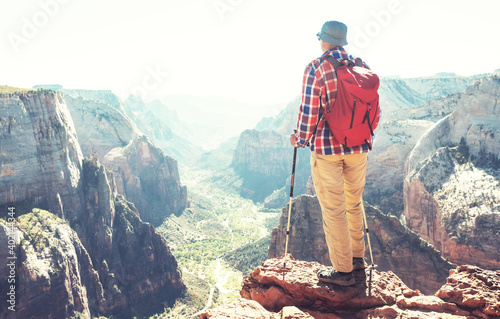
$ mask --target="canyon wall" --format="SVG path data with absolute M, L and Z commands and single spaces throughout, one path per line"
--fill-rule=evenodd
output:
M 499 240 L 500 228 L 499 218 L 500 210 L 500 125 L 500 109 L 497 105 L 500 77 L 488 77 L 477 82 L 466 91 L 458 102 L 455 110 L 448 116 L 438 122 L 422 136 L 406 161 L 404 186 L 405 216 L 407 225 L 431 243 L 453 262 L 460 264 L 467 263 L 474 264 L 489 269 L 498 269 L 500 265 L 500 244 Z
M 145 136 L 128 116 L 123 113 L 123 109 L 129 107 L 109 91 L 72 90 L 67 92 L 66 100 L 70 113 L 73 118 L 84 156 L 96 154 L 104 165 L 113 172 L 116 180 L 118 193 L 124 196 L 128 200 L 135 204 L 143 220 L 157 226 L 171 214 L 180 215 L 187 205 L 187 188 L 181 185 L 177 161 L 166 155 Z
M 94 155 L 89 159 L 83 157 L 72 118 L 61 92 L 35 92 L 0 95 L 0 173 L 0 205 L 3 214 L 8 206 L 15 208 L 18 239 L 13 250 L 19 258 L 17 267 L 19 294 L 19 306 L 17 315 L 27 317 L 35 313 L 43 313 L 50 317 L 70 317 L 78 314 L 131 316 L 153 314 L 174 303 L 177 297 L 185 290 L 176 261 L 165 242 L 155 231 L 152 225 L 142 222 L 135 206 L 118 193 L 113 173 L 100 164 L 98 157 Z M 7 265 L 0 264 L 0 274 L 5 274 Z M 6 237 L 5 225 L 3 221 L 0 236 Z M 0 255 L 8 254 L 7 247 L 3 246 Z M 41 212 L 38 208 L 51 212 Z

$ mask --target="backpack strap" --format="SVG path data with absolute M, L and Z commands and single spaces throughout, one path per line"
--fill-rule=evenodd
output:
M 357 57 L 355 60 L 355 65 L 361 67 L 363 67 L 363 62 L 361 58 Z
M 328 93 L 326 89 L 326 83 L 327 81 L 324 73 L 322 73 L 322 75 L 325 87 L 325 109 L 326 113 L 329 113 L 330 111 L 330 105 L 328 95 Z M 329 58 L 331 58 L 337 62 L 338 63 L 333 65 L 340 65 L 340 62 L 336 59 L 330 56 L 326 59 L 324 58 L 322 56 L 320 59 L 326 62 L 328 58 L 328 60 L 330 60 Z M 321 98 L 320 96 L 320 111 L 321 109 Z M 334 67 L 336 74 L 336 71 L 337 67 Z M 335 62 L 330 62 L 333 63 Z
M 342 63 L 332 56 L 328 56 L 326 59 L 331 63 L 334 65 L 335 69 L 336 69 L 344 65 L 343 63 Z

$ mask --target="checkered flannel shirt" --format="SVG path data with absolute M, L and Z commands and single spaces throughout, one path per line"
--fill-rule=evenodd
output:
M 337 87 L 337 80 L 334 67 L 330 63 L 318 58 L 307 65 L 304 73 L 303 80 L 302 102 L 300 108 L 297 126 L 297 132 L 295 135 L 295 142 L 298 147 L 304 147 L 309 145 L 311 150 L 323 155 L 343 155 L 361 153 L 365 153 L 369 151 L 369 144 L 365 144 L 353 147 L 345 147 L 334 138 L 323 116 L 318 120 L 320 108 L 320 101 L 325 101 L 325 88 L 328 92 L 328 97 L 331 107 L 336 99 Z M 322 57 L 330 55 L 338 59 L 348 59 L 355 62 L 355 58 L 350 55 L 349 56 L 343 47 L 337 47 L 325 52 Z M 326 89 L 324 80 L 323 73 L 326 79 Z M 371 146 L 372 141 L 368 141 Z

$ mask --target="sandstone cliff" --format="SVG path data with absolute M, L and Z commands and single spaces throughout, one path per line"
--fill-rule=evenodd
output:
M 100 100 L 92 99 L 87 99 L 71 90 L 71 92 L 65 94 L 65 100 L 73 120 L 83 154 L 88 157 L 92 152 L 97 153 L 101 159 L 112 149 L 119 146 L 125 146 L 131 141 L 144 134 L 142 134 L 131 120 L 116 108 L 111 105 Z M 80 95 L 87 91 L 79 90 Z M 103 98 L 105 102 L 104 97 L 111 97 L 106 93 Z M 95 91 L 93 95 L 95 98 L 97 94 Z M 83 95 L 88 97 L 88 94 Z
M 291 176 L 293 157 L 293 149 L 290 145 L 289 140 L 289 136 L 284 136 L 270 130 L 263 131 L 251 130 L 246 130 L 240 136 L 237 147 L 233 155 L 232 166 L 237 174 L 241 177 L 242 183 L 239 188 L 240 194 L 244 197 L 250 198 L 258 202 L 262 202 L 277 189 L 285 188 L 288 184 Z M 309 153 L 304 150 L 298 150 L 295 179 L 296 191 L 299 194 L 305 192 L 307 179 L 310 173 L 307 167 L 309 167 Z M 282 206 L 282 202 L 278 202 L 277 205 Z
M 0 94 L 0 203 L 29 203 L 36 207 L 49 208 L 58 216 L 63 217 L 65 208 L 77 209 L 80 205 L 78 198 L 78 184 L 80 179 L 82 156 L 72 118 L 65 103 L 62 93 L 43 92 L 39 93 Z
M 242 318 L 250 319 L 255 318 L 299 318 L 334 319 L 361 318 L 401 318 L 405 319 L 416 318 L 451 318 L 455 319 L 478 318 L 492 319 L 500 317 L 500 272 L 489 271 L 471 266 L 462 266 L 450 271 L 447 281 L 435 295 L 423 295 L 418 291 L 410 289 L 392 272 L 381 272 L 374 270 L 372 274 L 371 290 L 369 282 L 369 271 L 356 273 L 356 284 L 350 288 L 318 282 L 316 274 L 323 266 L 317 263 L 294 260 L 291 256 L 287 262 L 287 267 L 283 268 L 283 258 L 267 260 L 244 279 L 243 287 L 240 293 L 241 298 L 230 304 L 206 311 L 199 316 L 203 319 Z
M 417 234 L 402 225 L 396 217 L 385 215 L 369 205 L 365 205 L 375 265 L 376 263 L 382 271 L 392 271 L 402 279 L 411 289 L 418 289 L 427 294 L 432 294 L 444 284 L 449 270 L 453 267 L 441 257 L 439 253 L 419 238 Z M 316 197 L 303 195 L 293 200 L 290 228 L 288 251 L 296 258 L 301 260 L 318 262 L 324 265 L 331 265 L 324 235 L 320 204 Z M 283 209 L 278 226 L 273 230 L 270 247 L 268 253 L 268 258 L 275 258 L 284 254 L 288 213 L 288 206 Z M 368 245 L 365 254 L 369 258 Z
M 499 77 L 490 77 L 479 81 L 467 90 L 458 103 L 455 111 L 439 122 L 423 135 L 411 153 L 406 163 L 405 189 L 404 193 L 405 203 L 405 216 L 407 225 L 429 241 L 453 262 L 460 264 L 467 263 L 474 264 L 489 269 L 498 269 L 500 265 L 500 244 L 499 240 L 500 226 L 498 219 L 500 212 L 500 176 L 498 172 L 500 160 L 500 110 L 497 106 L 498 92 L 500 81 Z
M 6 317 L 19 318 L 41 318 L 69 318 L 80 314 L 86 317 L 90 317 L 90 313 L 88 295 L 96 295 L 102 298 L 102 286 L 99 286 L 99 275 L 93 268 L 92 261 L 75 231 L 61 219 L 48 212 L 34 209 L 33 212 L 20 216 L 13 230 L 4 220 L 0 220 L 0 238 L 4 243 L 8 243 L 8 236 L 15 232 L 17 240 L 14 247 L 10 247 L 17 258 L 15 262 L 16 288 L 15 292 L 16 302 L 16 313 L 5 310 L 5 301 L 0 308 L 0 314 Z M 7 283 L 8 277 L 6 271 L 11 272 L 3 263 L 0 267 L 2 283 Z M 2 260 L 7 260 L 6 250 L 2 248 L 1 253 Z M 2 285 L 2 296 L 7 294 L 6 288 L 10 285 Z
M 83 159 L 82 153 L 68 109 L 60 92 L 31 92 L 0 96 L 0 152 L 1 156 L 0 207 L 15 206 L 18 217 L 19 230 L 27 241 L 25 246 L 18 245 L 18 254 L 26 268 L 18 268 L 18 273 L 22 274 L 19 291 L 23 291 L 24 298 L 18 315 L 28 315 L 35 312 L 48 313 L 47 317 L 61 317 L 57 314 L 84 313 L 129 316 L 136 314 L 145 315 L 160 311 L 166 306 L 171 305 L 184 289 L 176 261 L 165 242 L 155 231 L 152 225 L 142 222 L 134 206 L 117 193 L 113 174 L 102 166 L 97 158 Z M 39 214 L 32 219 L 31 207 L 39 207 L 48 210 L 63 220 L 56 219 L 49 223 L 47 214 Z M 58 266 L 57 271 L 47 273 L 49 265 Z M 51 292 L 40 300 L 40 291 Z M 62 267 L 58 256 L 67 261 Z M 79 274 L 75 269 L 76 264 L 82 267 Z M 1 264 L 0 274 L 4 271 L 5 264 Z M 43 304 L 44 298 L 53 302 Z M 2 255 L 7 247 L 2 246 Z M 65 301 L 69 306 L 64 310 Z M 61 237 L 63 233 L 70 237 Z M 27 221 L 31 226 L 24 226 Z
M 158 225 L 171 214 L 180 215 L 187 204 L 187 188 L 181 185 L 176 161 L 163 153 L 160 149 L 153 144 L 121 110 L 128 107 L 109 91 L 72 90 L 67 92 L 66 101 L 75 125 L 84 156 L 96 153 L 105 166 L 113 171 L 116 179 L 118 192 L 128 200 L 134 203 L 143 220 Z
M 150 142 L 147 137 L 143 136 L 130 142 L 127 146 L 114 148 L 103 157 L 103 164 L 114 172 L 118 192 L 134 204 L 140 214 L 142 219 L 156 225 L 160 225 L 166 217 L 173 213 L 180 216 L 187 204 L 187 187 L 181 185 L 177 162 L 171 158 L 166 156 Z

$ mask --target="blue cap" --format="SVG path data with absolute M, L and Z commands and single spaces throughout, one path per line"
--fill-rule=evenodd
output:
M 347 31 L 347 26 L 341 22 L 335 21 L 329 21 L 324 23 L 319 33 L 317 33 L 318 38 L 323 41 L 332 45 L 341 46 L 348 44 L 346 39 Z

